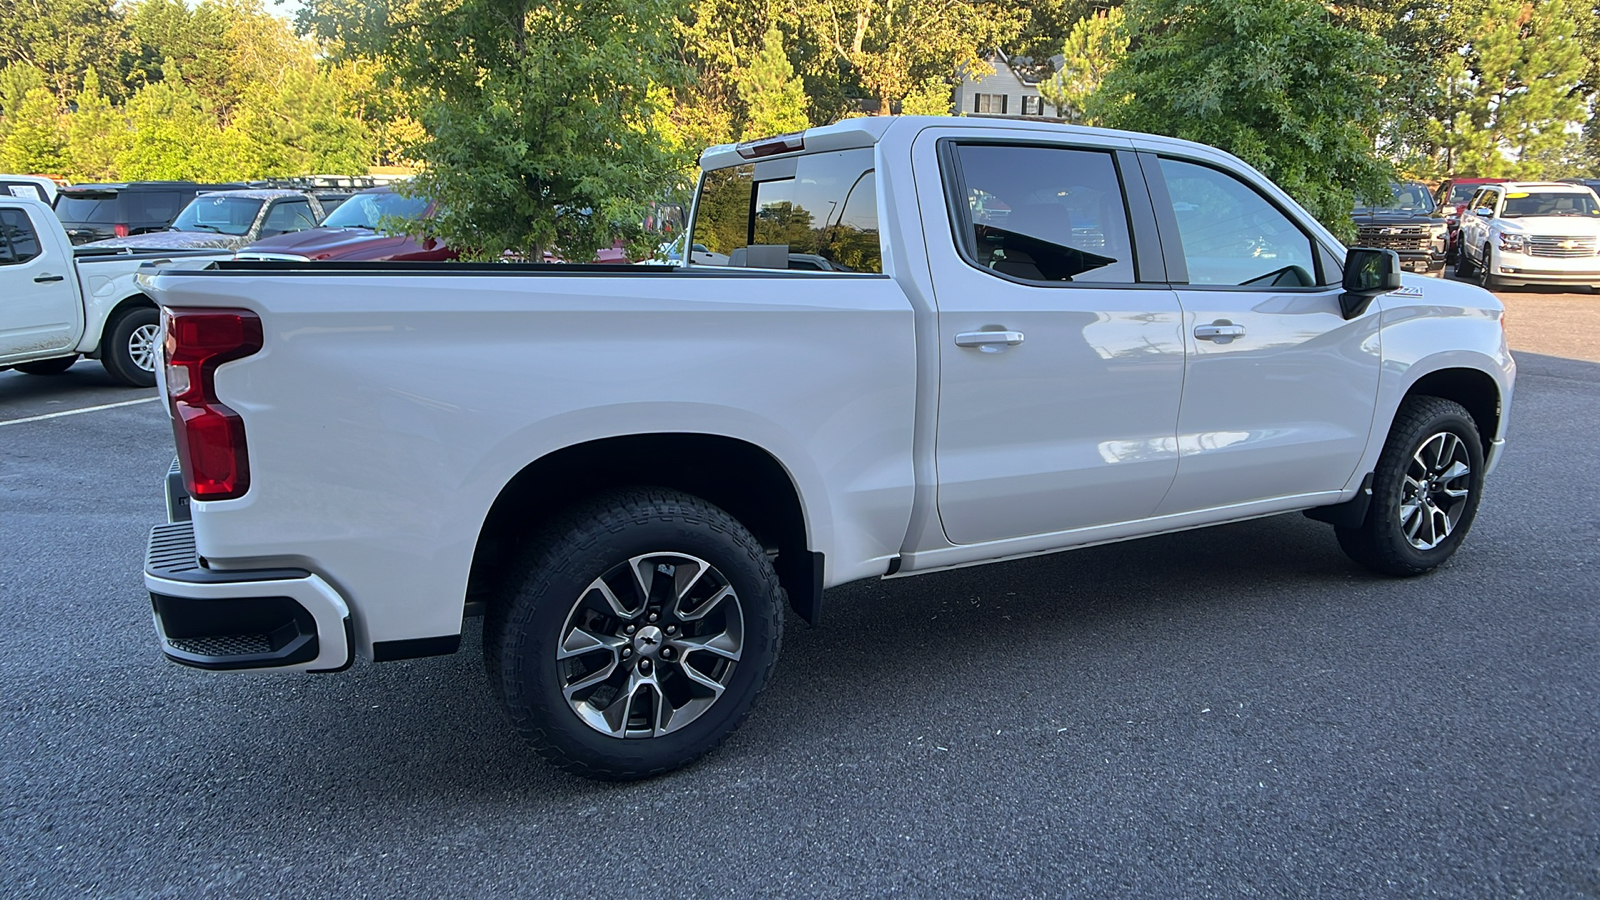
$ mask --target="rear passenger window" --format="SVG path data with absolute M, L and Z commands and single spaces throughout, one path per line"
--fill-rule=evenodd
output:
M 1190 284 L 1265 287 L 1309 287 L 1317 285 L 1315 258 L 1310 237 L 1252 187 L 1222 171 L 1194 163 L 1162 157 L 1160 164 L 1177 224 Z
M 27 262 L 40 255 L 41 250 L 38 235 L 25 211 L 20 209 L 0 209 L 0 265 L 18 264 Z
M 955 212 L 969 261 L 994 272 L 1033 282 L 1092 284 L 1135 282 L 1133 247 L 1117 169 L 1109 152 L 1048 147 L 963 145 L 956 150 L 965 202 Z
M 803 271 L 882 273 L 873 150 L 856 149 L 712 170 L 705 174 L 696 208 L 694 239 L 706 252 L 695 251 L 694 264 Z

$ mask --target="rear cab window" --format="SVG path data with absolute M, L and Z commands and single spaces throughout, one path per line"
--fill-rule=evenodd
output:
M 39 256 L 41 252 L 39 237 L 25 209 L 0 209 L 0 265 L 11 265 L 25 263 Z
M 108 191 L 73 191 L 59 193 L 55 205 L 55 209 L 60 220 L 64 222 L 96 224 L 111 224 L 121 221 L 118 215 L 118 193 Z
M 821 272 L 882 273 L 874 150 L 861 148 L 752 163 L 707 171 L 701 181 L 693 229 L 694 244 L 705 247 L 692 253 L 694 265 Z

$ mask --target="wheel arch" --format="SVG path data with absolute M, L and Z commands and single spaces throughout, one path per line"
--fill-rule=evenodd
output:
M 555 450 L 526 465 L 501 488 L 484 519 L 473 554 L 467 589 L 468 611 L 480 611 L 502 593 L 520 544 L 560 510 L 603 490 L 627 486 L 649 486 L 683 491 L 722 508 L 749 529 L 769 552 L 776 552 L 774 567 L 796 613 L 812 624 L 819 618 L 823 575 L 822 553 L 812 551 L 807 519 L 796 480 L 784 465 L 767 450 L 742 439 L 705 433 L 648 433 L 599 438 Z
M 1433 396 L 1459 403 L 1471 415 L 1486 446 L 1498 435 L 1502 413 L 1502 399 L 1499 385 L 1491 375 L 1481 369 L 1462 366 L 1452 366 L 1431 371 L 1417 379 L 1407 388 L 1394 415 L 1398 415 L 1406 400 L 1416 396 Z M 1393 428 L 1393 415 L 1389 424 L 1389 431 Z
M 93 358 L 99 358 L 103 353 L 107 336 L 120 318 L 129 310 L 137 308 L 159 309 L 159 304 L 145 293 L 136 293 L 127 296 L 118 301 L 111 307 L 102 320 L 98 332 L 95 336 L 95 345 L 85 354 Z

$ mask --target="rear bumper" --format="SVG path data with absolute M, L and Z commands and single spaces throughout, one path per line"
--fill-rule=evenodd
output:
M 348 667 L 354 658 L 349 606 L 324 580 L 310 572 L 294 568 L 217 571 L 202 566 L 196 554 L 192 523 L 183 521 L 152 528 L 146 557 L 145 582 L 151 595 L 155 627 L 165 655 L 176 663 L 209 670 L 339 671 Z

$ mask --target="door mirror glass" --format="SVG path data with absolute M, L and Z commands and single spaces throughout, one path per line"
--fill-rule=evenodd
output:
M 1342 287 L 1344 291 L 1339 298 L 1342 312 L 1347 320 L 1361 315 L 1376 295 L 1401 288 L 1400 263 L 1397 253 L 1391 250 L 1364 248 L 1352 248 L 1347 253 L 1343 273 Z

